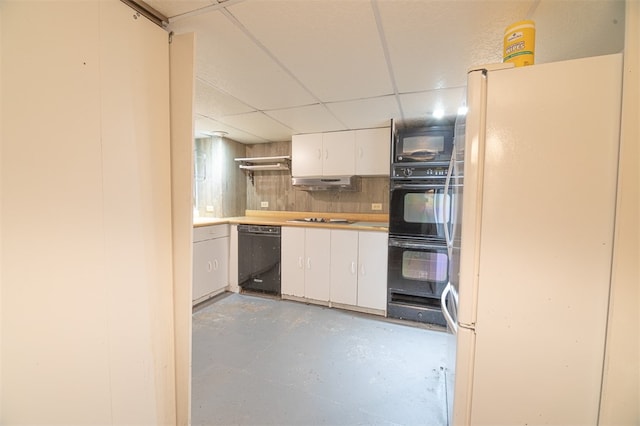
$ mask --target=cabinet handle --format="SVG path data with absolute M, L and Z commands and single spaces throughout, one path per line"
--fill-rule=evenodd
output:
M 214 270 L 216 270 L 217 271 L 219 267 L 219 263 L 217 259 L 215 259 L 213 265 Z
M 356 266 L 354 261 L 352 261 L 351 264 L 351 273 L 354 274 L 356 273 Z
M 359 158 L 362 158 L 363 156 L 363 149 L 361 146 L 359 149 Z
M 325 149 L 325 159 L 328 159 L 329 155 L 328 149 Z
M 213 266 L 211 261 L 208 261 L 207 264 L 207 271 L 210 272 L 212 271 Z
M 302 256 L 299 256 L 298 259 L 298 267 L 301 269 L 305 268 L 304 267 L 303 263 L 303 259 Z
M 311 269 L 311 260 L 309 256 L 307 259 L 307 269 Z
M 319 161 L 322 157 L 322 149 L 320 148 L 318 148 L 318 155 L 317 157 Z

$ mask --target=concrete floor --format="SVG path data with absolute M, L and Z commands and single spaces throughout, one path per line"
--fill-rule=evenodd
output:
M 197 308 L 193 315 L 192 425 L 446 425 L 445 379 L 442 367 L 447 351 L 445 333 L 386 320 L 378 317 L 294 302 L 241 294 L 228 294 L 203 307 Z

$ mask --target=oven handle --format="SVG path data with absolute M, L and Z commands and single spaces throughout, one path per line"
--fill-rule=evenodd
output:
M 436 184 L 416 183 L 394 183 L 392 189 L 429 189 L 433 188 L 438 189 L 444 188 L 444 184 Z
M 445 181 L 443 196 L 444 197 L 443 204 L 443 222 L 445 238 L 450 257 L 451 255 L 451 250 L 453 242 L 452 236 L 450 235 L 449 228 L 451 217 L 447 218 L 447 214 L 449 210 L 451 202 L 449 195 L 449 191 L 451 180 L 453 162 L 455 161 L 455 151 L 454 151 L 450 160 Z
M 440 184 L 412 183 L 402 183 L 397 181 L 393 183 L 391 190 L 400 189 L 444 189 L 445 186 L 444 183 Z M 449 184 L 449 188 L 460 187 L 464 186 L 461 184 Z
M 433 249 L 431 248 L 440 249 L 445 249 L 447 245 L 440 245 L 436 243 L 421 242 L 400 240 L 392 238 L 388 238 L 388 245 L 391 247 L 405 248 L 412 249 Z

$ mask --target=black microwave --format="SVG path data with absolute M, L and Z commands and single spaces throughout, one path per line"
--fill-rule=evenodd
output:
M 448 162 L 451 158 L 454 142 L 454 122 L 442 121 L 444 122 L 433 125 L 427 125 L 420 127 L 412 127 L 401 130 L 399 129 L 394 140 L 392 149 L 393 159 L 393 163 L 398 164 L 407 163 L 430 162 Z

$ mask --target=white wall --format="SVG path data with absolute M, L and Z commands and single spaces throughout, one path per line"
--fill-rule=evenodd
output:
M 640 188 L 639 170 L 640 166 L 640 83 L 640 75 L 638 71 L 640 47 L 640 3 L 636 1 L 626 1 L 626 23 L 621 140 L 619 179 L 611 295 L 604 377 L 600 417 L 600 425 L 640 425 L 640 374 L 639 370 L 640 356 L 639 346 L 640 332 L 640 275 L 639 271 L 640 259 L 640 234 L 638 224 L 640 216 L 639 200 Z
M 1 424 L 175 424 L 175 393 L 170 171 L 168 45 L 166 32 L 135 13 L 121 2 L 111 1 L 1 2 L 2 55 L 1 80 L 1 189 L 0 231 L 2 235 L 1 270 Z

